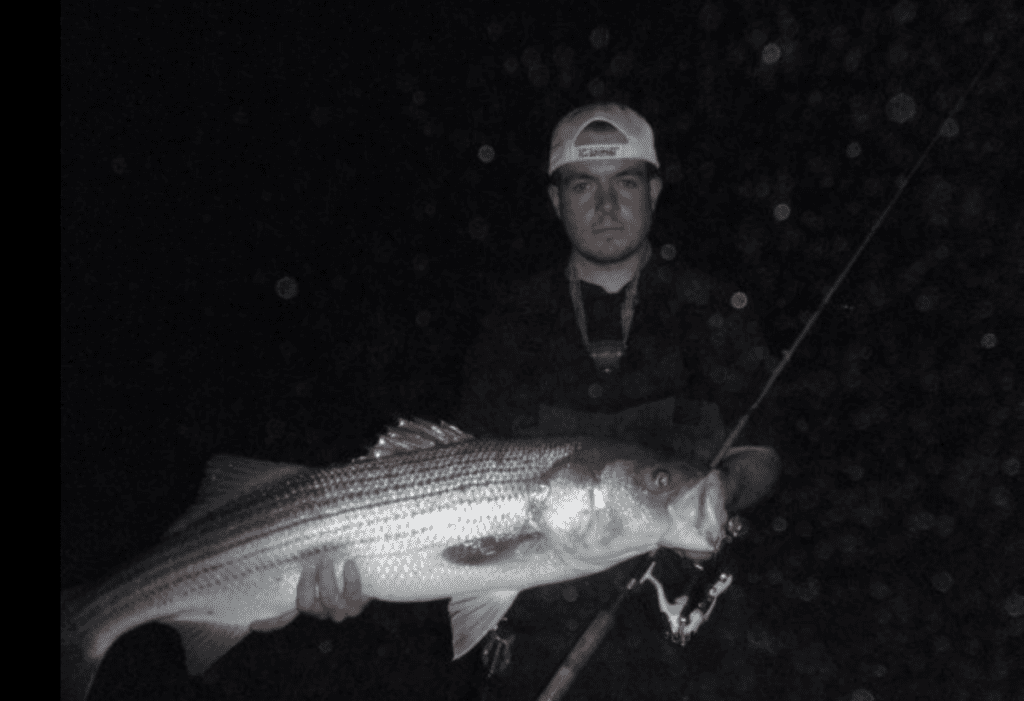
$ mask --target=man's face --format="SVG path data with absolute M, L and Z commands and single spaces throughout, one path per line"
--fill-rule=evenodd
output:
M 625 259 L 639 249 L 649 233 L 653 212 L 663 183 L 657 177 L 647 182 L 644 162 L 639 159 L 609 159 L 566 164 L 562 169 L 562 189 L 549 185 L 548 192 L 557 216 L 563 223 L 573 246 L 584 257 L 599 263 L 612 263 Z

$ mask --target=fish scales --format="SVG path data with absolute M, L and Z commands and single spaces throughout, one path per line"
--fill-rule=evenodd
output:
M 171 537 L 150 554 L 91 594 L 95 599 L 75 617 L 75 623 L 94 624 L 96 617 L 117 617 L 147 601 L 159 606 L 245 577 L 257 568 L 276 569 L 292 565 L 326 548 L 357 546 L 360 553 L 382 545 L 384 555 L 428 544 L 441 547 L 482 535 L 493 535 L 497 531 L 485 521 L 462 531 L 415 535 L 399 527 L 381 528 L 384 523 L 405 523 L 419 515 L 433 514 L 441 507 L 455 508 L 466 503 L 486 504 L 492 519 L 509 524 L 498 533 L 523 524 L 492 504 L 524 505 L 529 493 L 529 483 L 575 449 L 575 444 L 539 439 L 519 442 L 475 441 L 346 464 L 289 478 L 285 483 L 246 494 Z M 329 524 L 310 533 L 311 522 Z M 273 553 L 289 553 L 274 559 Z

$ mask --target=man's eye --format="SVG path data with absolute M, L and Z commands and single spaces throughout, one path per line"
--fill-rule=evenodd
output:
M 573 191 L 578 192 L 583 192 L 586 187 L 586 183 L 578 183 L 572 187 Z
M 628 179 L 623 181 L 622 182 L 632 188 L 633 187 L 638 187 L 638 183 L 637 181 L 632 179 Z

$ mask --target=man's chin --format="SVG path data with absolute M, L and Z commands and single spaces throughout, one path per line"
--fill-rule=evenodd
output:
M 642 240 L 639 244 L 626 248 L 604 248 L 596 250 L 580 251 L 581 255 L 594 263 L 604 265 L 610 265 L 623 262 L 627 260 L 638 253 L 642 245 Z

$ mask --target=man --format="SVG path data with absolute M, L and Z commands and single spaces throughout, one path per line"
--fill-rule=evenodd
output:
M 773 361 L 752 314 L 746 293 L 693 268 L 683 255 L 677 257 L 673 243 L 652 247 L 651 232 L 654 213 L 663 190 L 653 132 L 644 118 L 626 106 L 605 103 L 585 106 L 566 115 L 554 129 L 550 147 L 548 196 L 571 244 L 568 260 L 527 280 L 499 303 L 466 358 L 461 411 L 455 422 L 470 433 L 503 437 L 583 434 L 616 437 L 671 451 L 698 464 L 707 466 L 731 429 L 756 398 L 767 375 L 766 366 Z M 659 554 L 657 571 L 672 599 L 682 592 L 691 575 L 675 554 Z M 537 644 L 540 632 L 531 640 L 521 632 L 546 613 L 524 598 L 508 613 L 514 630 L 518 618 L 518 649 Z M 740 437 L 740 444 L 772 445 L 768 408 L 763 405 Z M 649 645 L 633 652 L 650 674 L 660 646 L 646 637 Z M 592 588 L 608 596 L 613 572 L 590 578 Z M 549 588 L 548 599 L 561 597 L 560 586 Z M 619 567 L 619 577 L 636 567 L 635 562 Z
M 530 279 L 500 304 L 467 356 L 462 407 L 456 422 L 471 433 L 511 436 L 581 432 L 617 436 L 665 448 L 706 463 L 714 456 L 726 433 L 754 399 L 771 358 L 742 291 L 706 276 L 676 257 L 672 243 L 653 250 L 650 239 L 653 215 L 663 188 L 651 126 L 633 110 L 613 103 L 581 107 L 563 118 L 553 133 L 550 155 L 548 195 L 572 245 L 568 261 Z M 764 414 L 753 417 L 743 440 L 770 445 Z
M 645 119 L 627 106 L 604 103 L 585 106 L 566 115 L 554 129 L 550 148 L 548 197 L 572 245 L 568 260 L 527 280 L 500 302 L 467 355 L 461 407 L 454 423 L 472 434 L 504 437 L 583 434 L 616 437 L 667 450 L 707 466 L 730 429 L 754 400 L 771 359 L 742 291 L 715 280 L 677 259 L 671 243 L 654 250 L 650 237 L 654 211 L 663 189 L 652 129 Z M 337 620 L 358 614 L 366 603 L 358 592 L 358 572 L 347 564 L 342 578 L 329 571 L 309 573 L 299 588 L 300 610 Z M 536 597 L 523 596 L 508 613 L 542 636 L 544 625 L 530 626 L 528 621 L 546 616 Z M 764 414 L 754 416 L 740 442 L 771 445 Z M 677 556 L 669 553 L 658 562 L 669 579 L 682 580 Z M 605 595 L 614 590 L 611 573 L 590 577 Z M 561 598 L 563 584 L 540 588 L 540 598 Z M 651 672 L 651 654 L 636 653 Z

